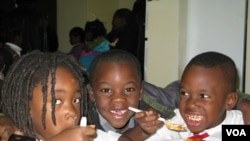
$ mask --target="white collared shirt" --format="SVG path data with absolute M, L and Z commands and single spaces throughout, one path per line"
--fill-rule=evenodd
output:
M 208 137 L 203 140 L 208 141 L 221 141 L 222 139 L 222 125 L 225 124 L 244 124 L 243 117 L 241 111 L 237 110 L 229 110 L 226 112 L 226 116 L 224 120 L 224 121 L 215 127 L 207 129 L 201 133 L 207 132 L 209 135 L 209 137 Z M 193 135 L 188 128 L 186 132 L 178 132 L 170 130 L 165 126 L 164 126 L 159 129 L 158 129 L 156 133 L 150 136 L 146 141 L 158 141 L 162 140 L 166 141 L 167 140 L 171 140 L 175 139 L 182 140 Z M 169 120 L 169 122 L 179 124 L 186 126 L 186 124 L 180 114 L 179 109 L 174 110 L 174 111 L 176 114 L 176 116 Z

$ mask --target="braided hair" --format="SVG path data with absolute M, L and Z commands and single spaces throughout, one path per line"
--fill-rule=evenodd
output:
M 86 115 L 87 111 L 87 95 L 85 85 L 85 80 L 83 76 L 85 72 L 85 68 L 79 64 L 77 60 L 71 56 L 68 55 L 61 52 L 45 53 L 36 50 L 23 56 L 12 65 L 5 79 L 2 89 L 0 99 L 1 105 L 0 105 L 5 115 L 11 118 L 20 130 L 23 131 L 26 136 L 36 137 L 33 128 L 31 116 L 30 111 L 29 101 L 32 100 L 33 94 L 33 89 L 37 86 L 35 85 L 41 84 L 42 86 L 43 99 L 42 116 L 41 118 L 44 129 L 46 129 L 45 117 L 47 109 L 46 108 L 47 98 L 49 91 L 51 91 L 52 101 L 52 116 L 53 124 L 56 125 L 55 110 L 55 90 L 54 90 L 56 82 L 55 77 L 56 69 L 59 67 L 63 67 L 69 69 L 73 75 L 79 82 L 80 89 L 82 98 L 81 103 L 81 116 Z M 51 77 L 51 90 L 49 90 L 47 85 L 49 74 Z

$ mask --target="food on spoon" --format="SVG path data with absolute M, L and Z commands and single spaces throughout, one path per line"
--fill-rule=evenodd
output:
M 165 123 L 167 124 L 165 124 L 167 128 L 171 130 L 180 131 L 181 132 L 182 131 L 186 131 L 186 128 L 182 125 L 184 124 L 176 124 L 168 122 Z

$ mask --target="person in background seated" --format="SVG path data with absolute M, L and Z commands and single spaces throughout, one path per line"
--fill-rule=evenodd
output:
M 79 60 L 81 53 L 84 49 L 85 48 L 85 44 L 84 40 L 85 38 L 84 34 L 85 34 L 83 29 L 80 27 L 73 27 L 70 31 L 69 33 L 70 43 L 72 46 L 71 50 L 70 50 L 69 54 L 74 56 L 77 60 Z
M 93 21 L 91 21 L 86 23 L 85 28 L 85 40 L 86 46 L 84 50 L 81 53 L 79 60 L 82 65 L 86 67 L 87 71 L 87 75 L 89 72 L 89 68 L 93 59 L 98 55 L 109 50 L 110 50 L 109 43 L 109 42 L 106 38 L 106 28 L 105 28 L 103 23 L 99 20 L 97 19 Z
M 137 57 L 137 52 L 139 31 L 139 27 L 137 23 L 136 19 L 133 13 L 130 9 L 125 8 L 121 8 L 116 10 L 113 16 L 112 23 L 112 27 L 111 31 L 107 34 L 107 39 L 109 40 L 111 49 L 121 49 L 127 51 L 131 53 Z

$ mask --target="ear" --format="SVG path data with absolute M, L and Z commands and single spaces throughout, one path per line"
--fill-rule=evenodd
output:
M 144 92 L 144 86 L 142 82 L 141 83 L 141 87 L 139 93 L 140 97 L 139 98 L 140 102 L 143 98 Z
M 238 95 L 237 92 L 233 92 L 229 94 L 228 94 L 226 102 L 226 106 L 225 106 L 227 110 L 229 110 L 233 109 L 236 105 L 238 99 Z
M 95 102 L 95 98 L 93 90 L 91 86 L 89 86 L 88 89 L 89 97 L 92 102 Z

